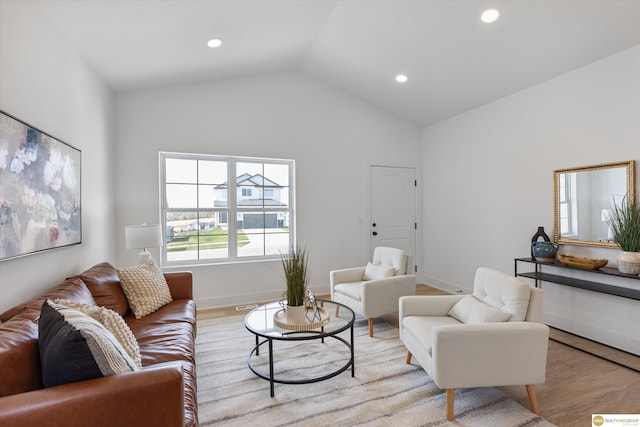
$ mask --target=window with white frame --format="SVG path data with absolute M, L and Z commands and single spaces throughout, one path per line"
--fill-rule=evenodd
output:
M 559 216 L 561 228 L 560 231 L 561 236 L 566 237 L 577 236 L 578 232 L 577 215 L 577 206 L 576 202 L 577 198 L 576 181 L 576 173 L 562 173 L 559 178 Z
M 293 246 L 294 238 L 294 160 L 238 157 L 160 152 L 161 217 L 165 231 L 165 244 L 162 251 L 163 265 L 174 266 L 276 258 Z

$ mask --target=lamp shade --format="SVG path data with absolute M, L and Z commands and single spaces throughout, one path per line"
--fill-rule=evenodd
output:
M 163 236 L 161 224 L 155 224 L 151 225 L 141 224 L 143 225 L 126 226 L 125 231 L 126 249 L 143 249 L 157 247 L 161 247 L 163 244 Z

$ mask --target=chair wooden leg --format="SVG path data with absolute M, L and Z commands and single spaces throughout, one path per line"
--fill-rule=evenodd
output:
M 526 385 L 526 387 L 532 411 L 534 413 L 537 415 L 540 415 L 540 412 L 538 404 L 537 397 L 535 389 L 535 385 L 531 384 L 530 385 Z
M 369 336 L 372 337 L 373 337 L 374 324 L 374 320 L 373 318 L 369 318 L 368 320 L 369 330 Z
M 412 355 L 410 351 L 407 351 L 406 362 L 406 364 L 410 364 L 411 363 Z
M 447 420 L 449 421 L 453 421 L 454 417 L 454 395 L 455 389 L 448 389 L 446 390 L 447 410 Z
M 336 304 L 335 315 L 335 317 L 338 317 L 339 315 L 339 310 L 340 306 Z

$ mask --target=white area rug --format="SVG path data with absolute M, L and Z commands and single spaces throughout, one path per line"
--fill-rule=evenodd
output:
M 418 364 L 405 365 L 406 350 L 398 338 L 398 329 L 382 321 L 375 324 L 375 338 L 369 338 L 366 319 L 357 320 L 355 331 L 355 378 L 349 369 L 333 378 L 309 384 L 275 384 L 275 397 L 270 397 L 269 382 L 256 376 L 247 366 L 247 357 L 255 342 L 255 337 L 244 327 L 242 315 L 223 318 L 199 321 L 196 345 L 197 361 L 199 417 L 201 426 L 368 426 L 546 426 L 554 425 L 534 414 L 494 388 L 480 388 L 455 390 L 455 422 L 446 421 L 446 397 L 444 391 L 437 388 L 425 371 Z M 343 366 L 349 355 L 347 348 L 336 340 L 327 339 L 324 344 L 315 341 L 292 343 L 274 342 L 275 375 L 299 378 L 301 374 L 313 376 Z M 254 364 L 265 367 L 263 372 L 268 372 L 266 356 L 268 349 L 265 344 L 261 349 L 260 359 L 254 359 Z M 341 336 L 348 338 L 348 330 Z

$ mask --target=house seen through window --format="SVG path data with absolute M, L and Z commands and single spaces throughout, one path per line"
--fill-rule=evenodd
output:
M 165 232 L 165 245 L 162 251 L 163 265 L 180 265 L 277 258 L 291 247 L 294 240 L 294 209 L 293 160 L 267 159 L 173 153 L 161 152 L 160 158 L 161 202 L 161 216 Z

